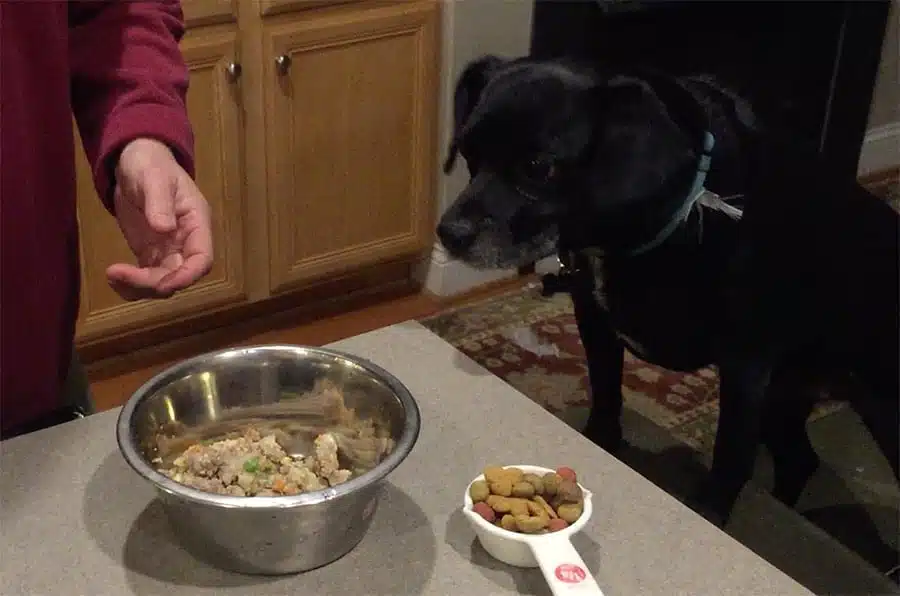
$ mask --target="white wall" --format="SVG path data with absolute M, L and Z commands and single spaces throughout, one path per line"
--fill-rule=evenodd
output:
M 869 114 L 868 129 L 859 164 L 859 173 L 864 174 L 900 165 L 900 0 L 892 0 L 888 28 L 883 47 L 879 73 Z
M 456 80 L 468 62 L 486 54 L 514 57 L 529 54 L 533 5 L 532 0 L 443 0 L 440 129 L 440 147 L 439 166 L 443 165 L 446 149 L 452 134 L 452 98 Z M 454 295 L 495 280 L 516 276 L 516 271 L 478 271 L 450 259 L 440 246 L 436 245 L 430 259 L 423 266 L 422 273 L 427 291 L 440 296 Z M 437 200 L 440 215 L 464 187 L 468 178 L 464 162 L 460 159 L 451 175 L 440 174 Z

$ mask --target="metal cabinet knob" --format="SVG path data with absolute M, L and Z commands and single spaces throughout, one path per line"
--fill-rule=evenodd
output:
M 291 65 L 292 61 L 291 57 L 288 55 L 279 55 L 275 60 L 276 67 L 279 74 L 283 75 L 287 73 Z
M 226 67 L 226 72 L 228 77 L 231 81 L 235 81 L 241 77 L 242 71 L 242 67 L 239 63 L 231 62 Z

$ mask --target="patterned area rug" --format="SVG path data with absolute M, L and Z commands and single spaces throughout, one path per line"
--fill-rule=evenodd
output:
M 474 305 L 442 313 L 420 322 L 430 330 L 552 413 L 576 427 L 584 422 L 590 401 L 587 367 L 570 300 L 566 294 L 548 298 L 540 296 L 540 283 L 532 283 L 523 288 Z M 708 459 L 711 453 L 718 415 L 718 380 L 715 370 L 710 368 L 686 374 L 672 372 L 642 361 L 626 352 L 623 385 L 624 406 L 661 427 Z M 834 411 L 840 406 L 824 402 L 813 416 L 820 417 Z

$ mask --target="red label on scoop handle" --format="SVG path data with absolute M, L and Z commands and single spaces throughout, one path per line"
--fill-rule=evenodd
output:
M 587 575 L 584 569 L 577 565 L 566 563 L 557 566 L 554 573 L 557 579 L 563 582 L 571 584 L 579 583 L 585 580 Z

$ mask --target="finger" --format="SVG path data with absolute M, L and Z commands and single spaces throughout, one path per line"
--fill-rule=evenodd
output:
M 163 292 L 177 291 L 187 287 L 209 273 L 213 260 L 213 245 L 210 216 L 208 205 L 196 187 L 191 182 L 191 193 L 185 201 L 190 210 L 181 218 L 180 225 L 184 229 L 189 230 L 183 241 L 182 254 L 183 262 L 169 274 L 159 282 L 157 289 Z
M 143 195 L 143 212 L 150 228 L 159 233 L 169 233 L 176 229 L 177 223 L 175 209 L 175 185 L 173 179 L 169 176 L 152 172 L 158 175 L 146 175 L 143 179 L 141 191 Z
M 126 264 L 114 264 L 108 268 L 106 272 L 109 285 L 121 296 L 127 300 L 134 300 L 159 297 L 168 297 L 172 293 L 160 292 L 158 288 L 159 281 L 170 273 L 170 269 L 159 267 L 144 268 Z
M 209 273 L 212 264 L 212 260 L 210 255 L 203 253 L 190 255 L 185 258 L 183 264 L 177 269 L 167 274 L 156 284 L 155 289 L 161 293 L 173 293 L 188 287 Z
M 182 229 L 187 232 L 183 242 L 183 253 L 187 256 L 198 254 L 207 254 L 212 261 L 213 247 L 213 241 L 211 227 L 211 214 L 209 205 L 198 188 L 191 180 L 187 179 L 182 187 L 184 194 L 184 200 L 182 204 L 184 211 L 179 223 Z
M 132 286 L 115 281 L 110 281 L 109 286 L 123 299 L 130 302 L 141 300 L 162 298 L 164 296 L 159 296 L 155 289 L 136 288 Z

